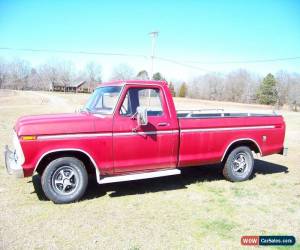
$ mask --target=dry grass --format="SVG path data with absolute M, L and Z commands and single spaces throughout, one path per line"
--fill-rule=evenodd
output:
M 245 235 L 271 235 L 276 234 L 293 235 L 300 240 L 300 132 L 300 114 L 284 111 L 287 128 L 286 143 L 289 148 L 289 155 L 285 157 L 276 155 L 256 160 L 255 175 L 251 180 L 241 183 L 231 183 L 224 180 L 218 166 L 209 166 L 187 169 L 179 176 L 98 186 L 92 178 L 86 194 L 81 202 L 67 205 L 55 205 L 44 198 L 38 177 L 19 179 L 8 177 L 3 166 L 3 157 L 0 158 L 0 249 L 79 249 L 188 249 L 233 249 L 240 248 L 240 236 Z M 87 95 L 78 95 L 36 92 L 9 92 L 0 92 L 0 149 L 6 144 L 10 144 L 12 126 L 20 115 L 73 111 L 79 105 L 85 102 Z M 243 109 L 248 108 L 254 109 L 267 108 L 257 105 L 249 105 L 182 99 L 176 99 L 176 108 L 204 108 L 223 107 Z M 300 248 L 299 242 L 295 248 Z

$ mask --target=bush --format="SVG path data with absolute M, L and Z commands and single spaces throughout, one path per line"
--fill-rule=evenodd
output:
M 187 93 L 187 87 L 186 83 L 183 83 L 180 87 L 178 95 L 180 97 L 186 97 Z

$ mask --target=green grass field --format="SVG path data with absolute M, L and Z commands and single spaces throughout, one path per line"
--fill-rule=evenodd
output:
M 0 249 L 201 249 L 252 249 L 248 247 L 242 247 L 240 243 L 241 235 L 294 235 L 299 242 L 300 238 L 300 114 L 283 111 L 287 125 L 286 144 L 289 148 L 289 155 L 285 157 L 277 155 L 256 159 L 254 176 L 251 180 L 240 183 L 231 183 L 224 180 L 219 166 L 207 166 L 185 169 L 182 175 L 98 186 L 92 178 L 86 194 L 81 202 L 65 205 L 56 205 L 46 199 L 41 189 L 39 177 L 18 179 L 8 176 L 4 168 L 4 158 L 0 157 Z M 11 145 L 12 128 L 17 118 L 22 115 L 73 111 L 87 99 L 87 95 L 39 92 L 24 92 L 0 91 L 0 149 L 6 144 Z M 177 108 L 201 108 L 224 107 L 242 109 L 265 109 L 265 106 L 215 102 L 175 98 Z M 298 242 L 293 249 L 300 249 Z

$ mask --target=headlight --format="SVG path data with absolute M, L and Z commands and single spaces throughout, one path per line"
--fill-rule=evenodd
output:
M 13 143 L 15 150 L 16 160 L 18 165 L 22 165 L 25 161 L 25 159 L 21 145 L 17 135 L 15 131 L 14 130 L 13 137 Z

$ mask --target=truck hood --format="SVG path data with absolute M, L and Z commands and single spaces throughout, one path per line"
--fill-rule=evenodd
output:
M 87 113 L 72 113 L 68 114 L 59 114 L 43 115 L 39 115 L 25 116 L 18 119 L 15 126 L 15 130 L 18 136 L 29 135 L 42 135 L 61 134 L 84 133 L 90 133 L 95 131 L 94 124 L 94 116 Z

